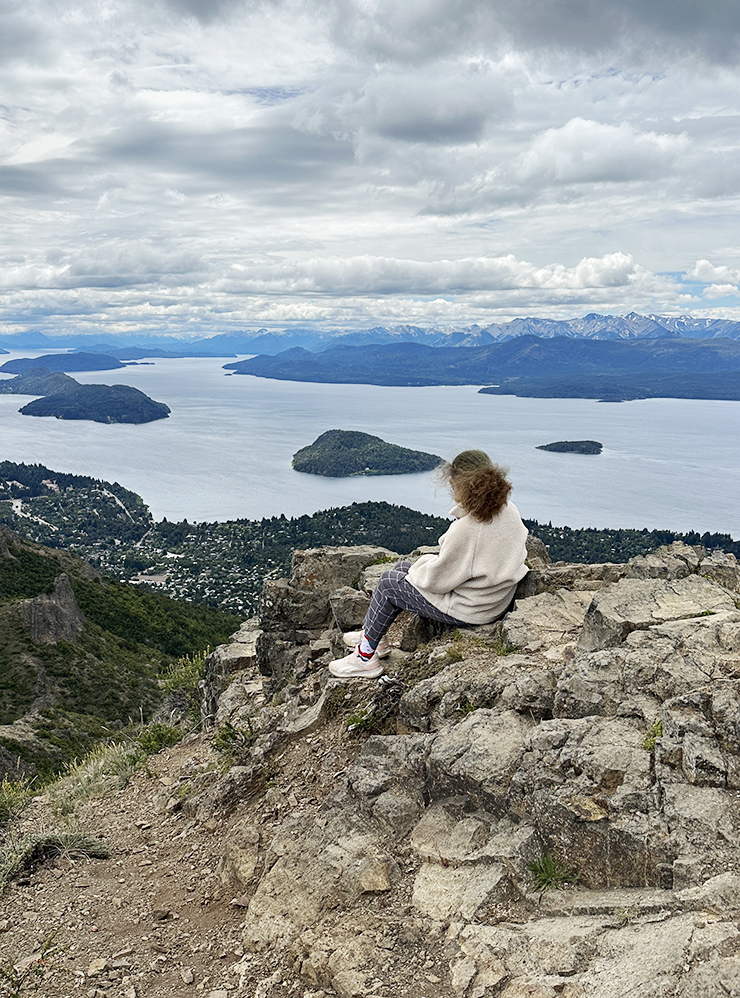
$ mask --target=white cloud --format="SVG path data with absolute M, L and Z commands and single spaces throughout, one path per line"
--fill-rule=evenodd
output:
M 676 158 L 687 149 L 689 143 L 686 135 L 658 134 L 654 132 L 641 132 L 628 122 L 616 126 L 577 117 L 567 122 L 563 127 L 547 129 L 537 136 L 520 160 L 522 174 L 525 179 L 563 184 L 594 183 L 617 183 L 656 179 L 672 171 Z
M 730 268 L 724 265 L 716 266 L 705 259 L 697 260 L 692 270 L 688 271 L 686 276 L 691 279 L 703 282 L 722 282 L 736 284 L 740 279 L 740 269 L 736 269 Z
M 737 296 L 739 292 L 737 285 L 731 284 L 712 284 L 702 290 L 703 297 L 712 300 L 734 296 Z

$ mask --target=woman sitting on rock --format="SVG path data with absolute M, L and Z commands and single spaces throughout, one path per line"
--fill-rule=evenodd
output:
M 362 632 L 352 632 L 344 636 L 345 644 L 355 649 L 345 657 L 329 664 L 330 673 L 339 677 L 375 678 L 383 672 L 382 658 L 391 653 L 383 635 L 403 610 L 409 610 L 425 618 L 460 626 L 490 623 L 502 615 L 511 603 L 518 581 L 528 572 L 525 564 L 527 531 L 516 507 L 507 500 L 512 487 L 504 473 L 482 450 L 467 450 L 440 469 L 452 491 L 456 504 L 450 512 L 456 519 L 439 540 L 440 553 L 423 555 L 414 563 L 402 560 L 381 576 L 364 620 Z

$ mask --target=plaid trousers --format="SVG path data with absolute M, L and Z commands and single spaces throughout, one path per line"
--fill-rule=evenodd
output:
M 409 610 L 423 617 L 449 624 L 468 626 L 463 622 L 444 613 L 430 603 L 408 582 L 406 577 L 411 566 L 411 562 L 401 560 L 391 569 L 382 574 L 374 593 L 363 623 L 363 631 L 370 645 L 375 648 L 386 631 L 403 610 Z

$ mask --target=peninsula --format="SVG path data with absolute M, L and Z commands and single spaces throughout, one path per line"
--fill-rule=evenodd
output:
M 603 446 L 600 442 L 592 440 L 579 440 L 577 441 L 558 441 L 544 445 L 539 445 L 536 449 L 553 452 L 561 453 L 565 452 L 594 455 L 600 454 Z
M 44 368 L 49 371 L 76 372 L 119 369 L 125 366 L 119 359 L 107 354 L 88 352 L 57 354 L 44 355 L 37 358 L 18 358 L 5 362 L 0 368 L 0 372 L 17 374 L 24 373 L 33 369 Z
M 379 437 L 357 431 L 329 430 L 319 436 L 312 444 L 297 451 L 293 457 L 292 466 L 296 471 L 328 477 L 346 477 L 360 475 L 386 475 L 416 473 L 432 470 L 442 462 L 442 458 L 433 454 L 413 450 L 385 442 Z
M 740 342 L 732 339 L 693 340 L 689 339 L 587 340 L 560 336 L 548 339 L 525 334 L 512 340 L 475 347 L 433 347 L 411 342 L 364 346 L 336 345 L 315 353 L 298 347 L 273 356 L 258 356 L 223 366 L 237 373 L 282 380 L 340 384 L 361 383 L 394 386 L 457 385 L 488 385 L 480 393 L 543 397 L 593 398 L 608 401 L 661 397 L 740 400 Z

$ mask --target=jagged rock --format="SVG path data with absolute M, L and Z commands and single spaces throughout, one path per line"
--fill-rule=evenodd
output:
M 252 880 L 258 865 L 261 838 L 260 828 L 248 823 L 241 823 L 232 828 L 224 844 L 224 851 L 219 871 L 223 884 L 235 881 L 242 887 L 248 886 Z
M 626 994 L 640 998 L 667 998 L 676 994 L 680 979 L 689 965 L 686 961 L 696 927 L 692 915 L 682 915 L 664 922 L 641 924 L 639 932 L 609 930 L 595 940 L 595 955 L 579 978 L 578 985 L 582 995 L 597 995 L 601 998 L 620 998 Z
M 373 814 L 382 824 L 390 828 L 399 839 L 404 837 L 415 824 L 424 808 L 424 797 L 425 765 L 431 739 L 429 735 L 406 735 L 393 738 L 373 736 L 366 741 L 356 763 L 348 774 L 348 781 L 355 793 L 367 799 Z
M 560 589 L 597 591 L 606 586 L 612 585 L 627 576 L 629 570 L 626 564 L 605 563 L 583 564 L 573 564 L 555 563 L 530 572 L 536 579 L 537 593 L 554 592 Z
M 643 579 L 676 579 L 683 578 L 697 571 L 705 552 L 704 547 L 692 547 L 680 542 L 674 542 L 668 546 L 663 546 L 646 555 L 635 556 L 629 560 L 627 577 Z
M 253 890 L 244 925 L 245 946 L 287 958 L 305 986 L 355 997 L 398 983 L 397 967 L 431 967 L 420 947 L 429 941 L 450 964 L 441 983 L 437 964 L 426 979 L 441 991 L 471 998 L 535 996 L 685 998 L 732 994 L 737 981 L 739 888 L 740 828 L 740 611 L 729 593 L 734 567 L 730 560 L 677 546 L 625 565 L 543 566 L 530 573 L 538 595 L 519 598 L 516 608 L 496 627 L 463 629 L 457 636 L 428 634 L 430 645 L 402 667 L 398 732 L 367 737 L 351 766 L 352 737 L 342 728 L 329 729 L 344 745 L 334 745 L 321 769 L 335 780 L 319 811 L 295 814 L 278 825 L 243 821 L 226 844 L 221 874 Z M 354 583 L 368 592 L 386 565 L 376 565 L 330 588 L 307 570 L 324 562 L 311 556 L 303 583 L 282 586 L 284 605 L 260 639 L 260 668 L 279 695 L 255 714 L 246 767 L 196 804 L 194 813 L 228 809 L 255 792 L 274 753 L 327 724 L 348 696 L 353 710 L 366 684 L 332 681 L 320 668 L 337 634 L 298 616 L 300 602 L 311 589 L 327 612 L 336 589 Z M 576 885 L 536 897 L 530 868 L 548 852 L 580 876 Z M 362 894 L 386 894 L 398 933 L 388 942 L 379 941 L 377 905 L 363 903 Z M 269 790 L 259 814 L 289 814 L 295 797 Z M 416 667 L 441 671 L 415 683 Z M 409 625 L 403 620 L 393 634 L 396 646 Z M 525 650 L 505 655 L 507 641 Z M 705 578 L 713 564 L 721 583 Z M 396 651 L 388 671 L 402 666 Z
M 370 604 L 370 597 L 366 594 L 346 585 L 338 589 L 329 597 L 329 601 L 334 622 L 337 628 L 344 633 L 361 627 L 366 613 Z
M 267 869 L 248 907 L 242 935 L 245 946 L 254 950 L 288 946 L 299 933 L 318 922 L 329 902 L 336 907 L 344 907 L 360 893 L 389 891 L 401 875 L 396 861 L 382 844 L 383 837 L 371 819 L 348 807 L 336 811 L 322 829 L 309 818 L 293 818 L 283 823 L 277 831 L 266 858 Z
M 740 594 L 740 565 L 734 555 L 718 551 L 713 551 L 701 561 L 699 571 L 701 575 L 720 584 L 727 589 Z
M 252 619 L 245 622 L 229 639 L 229 643 L 219 646 L 206 657 L 203 678 L 200 685 L 201 693 L 201 714 L 204 724 L 221 723 L 234 717 L 240 709 L 250 702 L 250 698 L 261 693 L 261 683 L 257 678 L 257 663 L 256 644 L 261 632 L 257 619 Z M 232 682 L 235 673 L 242 673 L 241 691 Z M 219 699 L 229 686 L 229 695 L 223 704 L 219 705 Z
M 540 569 L 551 564 L 551 560 L 545 544 L 541 539 L 529 533 L 526 541 L 527 559 L 527 563 L 530 569 Z
M 367 545 L 356 547 L 325 547 L 294 552 L 290 579 L 265 580 L 260 598 L 259 621 L 264 633 L 257 642 L 257 657 L 261 674 L 272 679 L 271 691 L 278 687 L 289 673 L 303 675 L 310 660 L 310 647 L 299 655 L 292 646 L 297 640 L 309 646 L 333 621 L 330 597 L 344 587 L 356 587 L 362 571 L 372 562 L 398 557 L 385 548 Z
M 734 601 L 719 585 L 695 575 L 671 581 L 636 580 L 625 579 L 603 592 L 597 593 L 587 611 L 578 645 L 579 652 L 593 651 L 621 644 L 630 632 L 670 621 L 680 620 L 735 609 Z
M 554 709 L 555 716 L 579 717 L 594 714 L 630 714 L 641 717 L 649 724 L 656 719 L 661 703 L 697 687 L 740 676 L 740 612 L 733 609 L 657 625 L 644 630 L 633 630 L 618 647 L 576 656 L 567 662 L 559 680 Z M 724 600 L 723 591 L 715 589 L 711 594 L 713 605 L 716 598 Z
M 532 733 L 512 782 L 512 796 L 520 801 L 520 814 L 531 820 L 548 849 L 577 871 L 582 882 L 589 886 L 661 886 L 676 852 L 670 843 L 667 821 L 661 817 L 651 772 L 651 756 L 644 746 L 645 731 L 627 718 L 597 718 L 544 720 Z
M 736 915 L 740 910 L 740 876 L 732 872 L 726 872 L 706 880 L 699 886 L 691 887 L 675 893 L 675 899 L 685 908 L 695 911 L 701 911 L 726 915 Z
M 52 593 L 21 601 L 14 606 L 15 612 L 28 628 L 32 641 L 36 644 L 52 644 L 62 640 L 75 643 L 87 620 L 77 603 L 68 575 L 62 572 L 55 580 Z
M 386 548 L 367 545 L 355 547 L 326 547 L 294 552 L 289 583 L 289 598 L 282 602 L 283 622 L 294 627 L 309 629 L 327 625 L 331 619 L 328 597 L 338 589 L 347 586 L 356 586 L 363 569 L 371 562 L 396 556 Z M 260 616 L 265 624 L 262 612 Z
M 552 661 L 561 663 L 565 647 L 575 642 L 592 599 L 592 592 L 586 591 L 560 589 L 554 593 L 547 593 L 517 600 L 516 608 L 505 617 L 502 626 L 502 636 L 507 643 L 527 652 L 539 652 Z
M 403 695 L 399 708 L 399 725 L 406 729 L 421 731 L 436 731 L 461 721 L 469 711 L 482 707 L 499 711 L 514 710 L 538 718 L 552 715 L 557 675 L 547 667 L 536 656 L 512 654 L 501 656 L 492 651 L 477 651 L 461 661 L 452 663 L 428 679 L 420 682 Z

